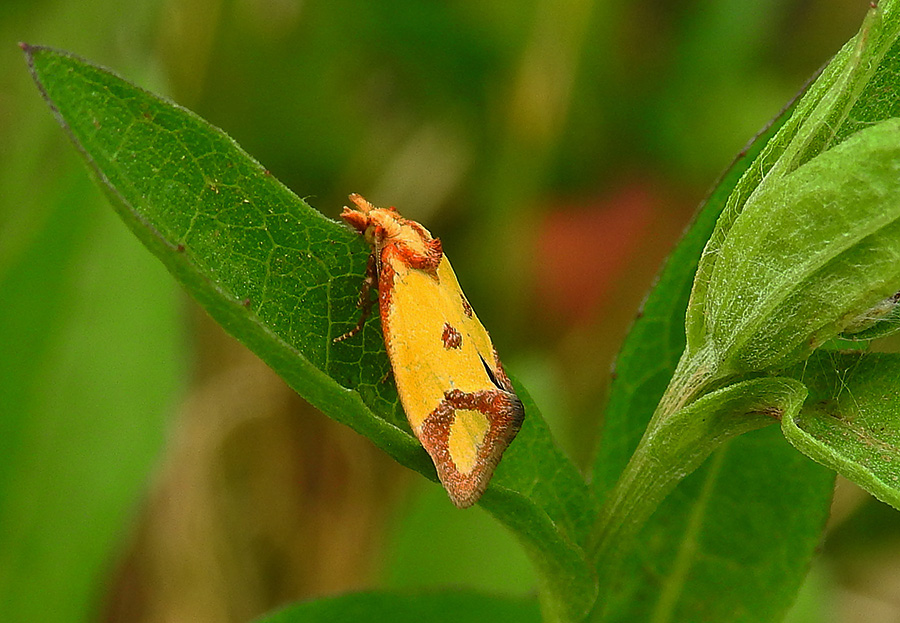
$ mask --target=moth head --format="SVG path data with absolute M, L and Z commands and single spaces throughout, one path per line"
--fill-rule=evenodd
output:
M 389 248 L 402 255 L 410 266 L 417 268 L 432 269 L 436 268 L 442 256 L 440 241 L 432 237 L 430 233 L 418 223 L 403 218 L 394 207 L 378 208 L 358 194 L 348 196 L 355 207 L 344 207 L 341 217 L 358 231 L 374 249 L 379 258 L 383 249 Z

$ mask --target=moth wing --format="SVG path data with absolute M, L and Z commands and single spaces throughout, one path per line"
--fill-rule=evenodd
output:
M 447 259 L 443 258 L 435 274 L 410 268 L 400 263 L 393 267 L 394 280 L 388 301 L 382 300 L 382 325 L 397 387 L 411 427 L 434 461 L 440 478 L 455 504 L 462 507 L 472 505 L 484 490 L 502 453 L 521 426 L 523 410 L 498 362 L 488 334 L 468 305 Z
M 445 392 L 454 389 L 470 392 L 487 388 L 492 382 L 481 360 L 486 357 L 489 364 L 493 364 L 493 348 L 486 332 L 477 321 L 467 317 L 463 310 L 460 290 L 445 258 L 438 270 L 438 279 L 424 271 L 398 266 L 387 309 L 381 309 L 383 329 L 395 379 L 411 426 L 416 430 L 443 399 Z M 446 327 L 459 333 L 461 343 L 449 348 L 444 337 Z

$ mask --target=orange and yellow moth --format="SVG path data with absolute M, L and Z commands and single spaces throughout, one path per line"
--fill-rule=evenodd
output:
M 475 503 L 484 491 L 502 455 L 521 427 L 525 411 L 504 371 L 489 336 L 463 294 L 439 241 L 418 223 L 404 218 L 393 208 L 377 208 L 356 193 L 349 196 L 355 207 L 344 207 L 341 217 L 359 232 L 373 248 L 359 302 L 365 308 L 370 289 L 377 283 L 379 307 L 384 341 L 401 402 L 411 428 L 433 460 L 439 478 L 454 504 L 462 509 Z M 360 330 L 366 314 L 365 310 L 357 326 L 338 340 L 350 337 Z

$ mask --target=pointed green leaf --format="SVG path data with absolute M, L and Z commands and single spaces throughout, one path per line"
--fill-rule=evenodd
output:
M 332 338 L 351 327 L 358 312 L 354 308 L 367 251 L 364 242 L 299 199 L 220 131 L 188 111 L 136 87 L 109 72 L 66 53 L 40 47 L 28 47 L 25 52 L 37 84 L 126 224 L 223 326 L 244 341 L 313 403 L 376 440 L 402 462 L 428 472 L 428 459 L 404 428 L 392 384 L 380 382 L 388 368 L 374 321 L 357 341 L 334 344 Z
M 713 603 L 722 621 L 754 621 L 774 619 L 789 606 L 803 578 L 828 513 L 834 475 L 794 451 L 773 426 L 730 441 L 682 483 L 661 505 L 639 534 L 621 574 L 622 581 L 612 596 L 606 621 L 649 621 L 654 613 L 668 613 L 671 621 L 699 619 Z M 685 344 L 684 315 L 698 258 L 731 189 L 785 120 L 784 116 L 759 136 L 722 179 L 668 261 L 618 356 L 593 482 L 599 496 L 607 495 L 633 452 L 677 364 Z M 770 538 L 777 531 L 783 538 Z
M 389 367 L 376 316 L 369 320 L 361 334 L 336 344 L 333 339 L 355 325 L 360 311 L 355 307 L 369 251 L 364 241 L 333 220 L 327 219 L 287 189 L 224 134 L 187 110 L 132 85 L 108 71 L 61 51 L 26 46 L 25 52 L 37 84 L 127 225 L 219 323 L 255 352 L 304 397 L 328 415 L 364 434 L 398 461 L 435 480 L 433 464 L 408 428 L 392 382 L 385 381 Z M 594 507 L 586 485 L 572 463 L 555 447 L 539 411 L 523 396 L 528 408 L 524 426 L 502 461 L 482 504 L 521 538 L 543 575 L 545 609 L 571 617 L 590 608 L 596 588 L 593 572 L 582 551 Z
M 655 285 L 648 295 L 618 355 L 603 427 L 602 439 L 594 465 L 592 485 L 601 498 L 612 488 L 635 449 L 670 380 L 685 347 L 684 323 L 685 313 L 699 258 L 731 191 L 760 152 L 789 116 L 787 110 L 752 141 L 721 178 L 694 218 L 693 222 L 666 262 Z
M 879 499 L 900 509 L 900 395 L 897 384 L 900 373 L 900 354 L 836 353 L 829 352 L 815 355 L 798 370 L 798 374 L 810 388 L 810 398 L 797 416 L 782 419 L 782 429 L 788 440 L 803 453 L 860 485 Z
M 671 621 L 700 619 L 710 604 L 715 604 L 721 621 L 760 621 L 786 610 L 803 578 L 828 513 L 834 475 L 794 451 L 773 426 L 732 440 L 719 450 L 667 497 L 640 533 L 621 575 L 623 579 L 611 599 L 607 621 L 649 621 L 653 612 L 663 612 L 657 604 L 665 598 L 667 613 L 680 613 Z M 694 273 L 702 251 L 731 190 L 789 116 L 789 109 L 749 145 L 719 182 L 665 266 L 627 338 L 618 357 L 592 483 L 599 497 L 605 497 L 626 465 L 665 390 L 685 345 L 684 318 Z M 777 530 L 784 538 L 770 538 Z M 743 611 L 744 618 L 732 614 Z

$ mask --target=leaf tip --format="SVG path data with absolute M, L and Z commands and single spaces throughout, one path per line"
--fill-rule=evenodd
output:
M 29 67 L 33 67 L 35 54 L 44 46 L 37 45 L 33 45 L 29 43 L 20 40 L 17 44 L 19 48 L 25 56 Z
M 33 72 L 35 46 L 23 41 L 19 41 L 17 44 L 20 49 L 24 55 L 29 68 Z

